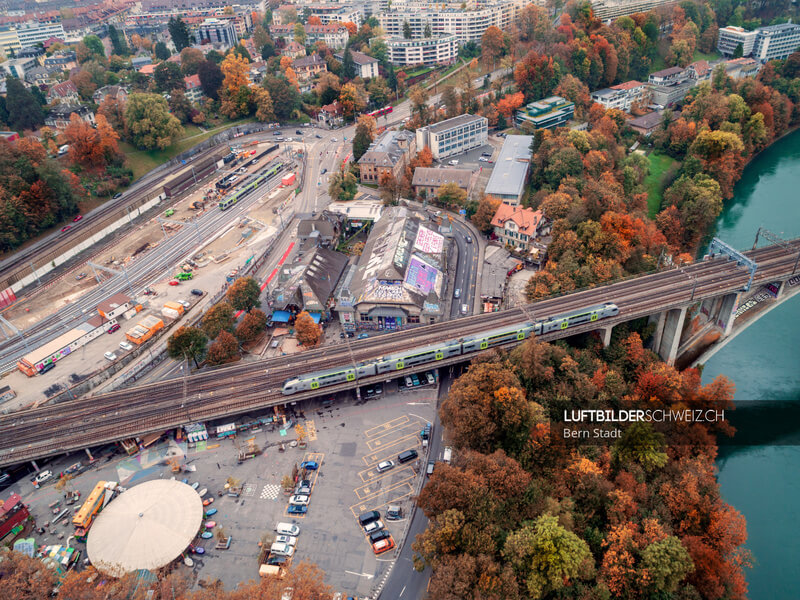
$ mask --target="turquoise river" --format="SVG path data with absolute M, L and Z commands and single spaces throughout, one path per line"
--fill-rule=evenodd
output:
M 746 516 L 748 533 L 747 547 L 753 555 L 753 567 L 747 571 L 750 598 L 754 600 L 800 600 L 800 447 L 797 443 L 800 421 L 789 419 L 795 443 L 777 442 L 758 445 L 722 447 L 718 461 L 719 477 L 723 498 Z M 728 376 L 736 386 L 735 398 L 745 419 L 737 424 L 740 430 L 759 427 L 762 436 L 779 424 L 786 430 L 787 403 L 795 403 L 788 413 L 800 419 L 800 333 L 800 297 L 795 297 L 762 317 L 709 360 L 704 369 L 703 382 L 707 383 L 720 374 Z M 800 237 L 800 134 L 799 130 L 778 141 L 749 164 L 735 190 L 735 196 L 718 219 L 715 234 L 739 250 L 750 249 L 760 225 L 787 239 Z M 757 416 L 749 410 L 752 401 L 766 402 L 765 407 Z

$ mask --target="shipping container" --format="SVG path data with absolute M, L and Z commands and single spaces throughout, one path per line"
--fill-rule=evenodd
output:
M 296 178 L 294 173 L 290 173 L 282 178 L 282 184 L 283 186 L 287 186 L 291 185 L 295 182 Z

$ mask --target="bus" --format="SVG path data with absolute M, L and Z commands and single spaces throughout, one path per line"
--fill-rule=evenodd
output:
M 390 105 L 379 109 L 372 112 L 367 113 L 367 115 L 377 118 L 377 117 L 387 115 L 393 111 L 393 107 Z
M 106 481 L 99 481 L 89 495 L 79 511 L 75 515 L 72 521 L 75 526 L 75 533 L 77 541 L 85 541 L 86 537 L 95 517 L 102 507 L 105 499 L 105 491 Z

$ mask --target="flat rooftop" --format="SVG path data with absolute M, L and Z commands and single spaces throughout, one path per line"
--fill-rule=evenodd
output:
M 508 135 L 505 140 L 486 187 L 485 193 L 502 198 L 512 196 L 519 197 L 523 189 L 530 164 L 530 160 L 532 153 L 530 147 L 533 141 L 534 136 L 514 135 Z

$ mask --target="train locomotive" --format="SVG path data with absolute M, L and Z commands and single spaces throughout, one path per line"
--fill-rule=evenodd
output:
M 381 374 L 397 372 L 407 368 L 426 363 L 433 363 L 450 357 L 469 354 L 509 343 L 520 342 L 532 336 L 536 336 L 619 315 L 619 308 L 614 303 L 605 303 L 560 314 L 538 321 L 532 321 L 503 328 L 494 329 L 483 333 L 392 354 L 353 365 L 313 372 L 288 379 L 284 384 L 281 392 L 285 395 L 290 395 L 301 391 L 312 390 Z

